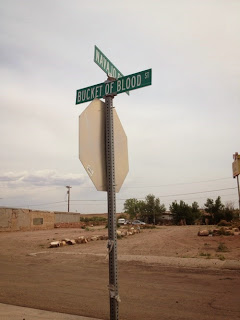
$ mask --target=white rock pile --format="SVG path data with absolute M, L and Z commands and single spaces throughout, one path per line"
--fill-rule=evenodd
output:
M 83 236 L 81 236 L 75 239 L 65 239 L 57 241 L 52 241 L 49 246 L 51 248 L 60 247 L 68 245 L 83 244 L 85 244 L 92 241 L 104 240 L 108 240 L 108 236 L 106 235 L 94 235 L 89 237 Z M 136 233 L 140 233 L 140 228 L 135 229 L 134 227 L 131 228 L 127 230 L 117 230 L 117 237 L 120 238 L 121 238 L 136 234 Z

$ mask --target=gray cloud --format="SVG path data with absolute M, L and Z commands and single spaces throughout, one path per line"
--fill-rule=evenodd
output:
M 43 170 L 41 171 L 31 172 L 27 172 L 15 173 L 11 172 L 0 175 L 0 182 L 8 182 L 12 187 L 23 186 L 63 186 L 67 185 L 80 186 L 85 183 L 85 177 L 80 174 L 60 174 L 55 171 L 51 170 Z

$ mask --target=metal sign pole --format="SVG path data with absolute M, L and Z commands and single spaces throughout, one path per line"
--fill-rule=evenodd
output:
M 118 293 L 118 279 L 117 256 L 117 247 L 116 224 L 116 206 L 115 183 L 115 175 L 114 152 L 114 140 L 113 107 L 113 96 L 105 96 L 106 118 L 106 152 L 107 174 L 107 184 L 108 206 L 108 232 L 109 268 L 109 285 L 110 307 L 110 320 L 118 320 L 118 304 L 120 300 Z

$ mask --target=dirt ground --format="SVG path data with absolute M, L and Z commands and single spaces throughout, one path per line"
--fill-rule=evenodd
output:
M 174 320 L 207 319 L 240 319 L 239 293 L 240 283 L 240 236 L 200 237 L 196 235 L 202 226 L 163 226 L 156 229 L 147 229 L 138 234 L 118 240 L 118 250 L 119 292 L 122 301 L 119 306 L 120 320 L 145 319 L 170 319 Z M 80 244 L 55 248 L 49 248 L 49 242 L 66 238 L 73 239 L 83 235 L 87 236 L 107 234 L 107 228 L 95 227 L 89 230 L 77 229 L 56 229 L 43 231 L 11 232 L 0 232 L 0 239 L 0 302 L 4 303 L 105 319 L 109 319 L 108 274 L 107 241 L 92 241 L 86 244 Z

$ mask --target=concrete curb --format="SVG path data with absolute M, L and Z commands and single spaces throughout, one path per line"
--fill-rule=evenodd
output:
M 19 320 L 52 320 L 102 320 L 100 319 L 92 318 L 80 316 L 72 315 L 61 313 L 53 312 L 42 310 L 11 305 L 5 304 L 0 303 L 0 316 L 1 320 L 14 320 L 18 319 Z
M 159 256 L 153 256 L 131 255 L 118 255 L 118 261 L 125 261 L 129 262 L 133 261 L 138 262 L 149 264 L 158 264 L 162 266 L 167 266 L 189 268 L 198 268 L 219 269 L 240 270 L 240 260 L 225 260 L 223 261 L 219 259 L 190 258 L 173 257 Z M 104 254 L 89 253 L 71 252 L 64 251 L 58 252 L 55 251 L 54 254 L 59 254 L 76 255 L 89 256 L 87 257 L 93 256 L 106 259 L 108 256 Z M 44 251 L 40 252 L 27 254 L 30 256 L 36 256 L 40 254 L 48 254 L 50 251 Z
M 132 256 L 126 255 L 121 255 L 117 257 L 121 261 L 137 261 L 145 263 L 149 263 L 158 264 L 164 266 L 180 267 L 187 268 L 200 268 L 217 269 L 221 269 L 240 270 L 240 261 L 236 260 L 230 260 L 222 261 L 218 259 L 214 259 L 192 258 L 180 258 L 160 256 L 150 256 L 130 255 Z

